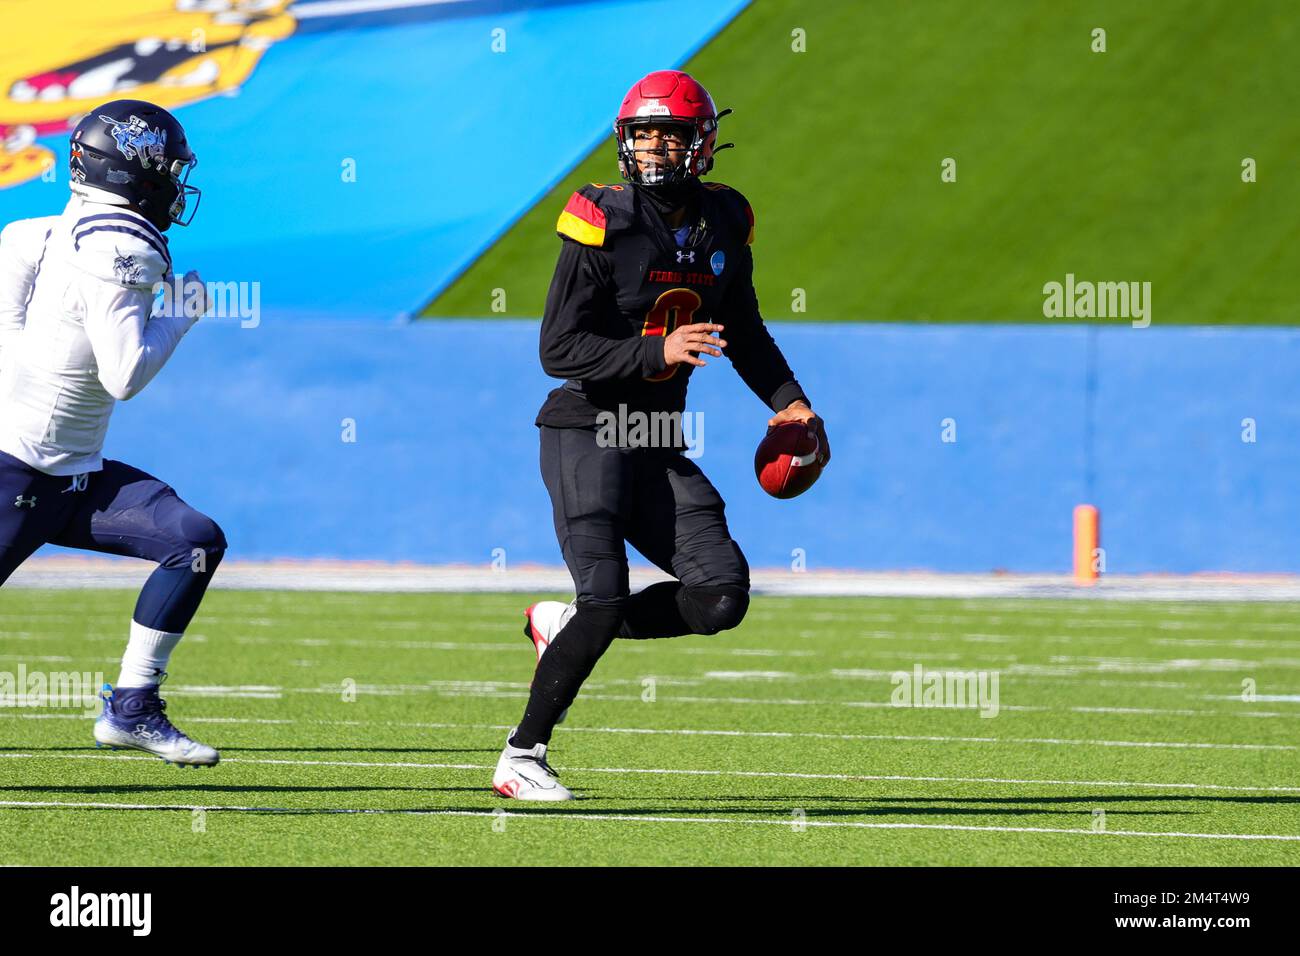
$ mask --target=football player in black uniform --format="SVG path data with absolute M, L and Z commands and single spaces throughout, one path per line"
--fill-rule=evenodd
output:
M 552 501 L 555 529 L 577 593 L 574 603 L 540 602 L 526 611 L 525 634 L 535 643 L 537 665 L 524 718 L 508 736 L 493 779 L 494 790 L 503 796 L 537 800 L 573 799 L 545 759 L 550 736 L 611 641 L 716 633 L 739 625 L 749 604 L 749 568 L 726 523 L 722 498 L 693 460 L 683 454 L 681 420 L 690 375 L 710 357 L 726 356 L 752 391 L 775 412 L 768 425 L 802 422 L 817 434 L 823 465 L 830 457 L 823 426 L 760 317 L 752 279 L 754 218 L 746 198 L 723 184 L 700 182 L 713 165 L 720 116 L 704 86 L 680 71 L 658 71 L 637 82 L 625 98 L 614 126 L 623 185 L 588 184 L 573 194 L 558 219 L 557 230 L 563 242 L 541 325 L 540 357 L 546 374 L 568 381 L 551 392 L 535 420 L 540 429 L 542 475 Z M 625 542 L 675 578 L 630 595 Z M 676 427 L 655 428 L 668 418 Z

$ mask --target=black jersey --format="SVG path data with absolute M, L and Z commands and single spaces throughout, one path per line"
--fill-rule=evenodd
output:
M 693 365 L 665 366 L 664 338 L 681 325 L 708 321 L 723 325 L 724 353 L 753 392 L 774 411 L 806 397 L 761 319 L 752 280 L 754 220 L 749 204 L 740 193 L 720 183 L 706 183 L 693 190 L 688 203 L 689 235 L 681 246 L 654 206 L 632 185 L 587 184 L 573 194 L 559 218 L 556 231 L 564 239 L 541 326 L 540 357 L 546 374 L 569 381 L 551 392 L 536 418 L 537 425 L 595 428 L 600 411 L 682 412 Z

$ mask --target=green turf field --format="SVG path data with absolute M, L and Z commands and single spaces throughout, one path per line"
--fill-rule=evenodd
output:
M 1152 322 L 1294 324 L 1300 287 L 1293 251 L 1300 242 L 1300 222 L 1284 211 L 1300 206 L 1300 179 L 1291 174 L 1300 144 L 1300 86 L 1294 82 L 1294 49 L 1300 41 L 1300 8 L 1291 0 L 1169 0 L 1135 4 L 1129 0 L 884 3 L 757 0 L 685 66 L 736 114 L 723 120 L 722 139 L 738 146 L 720 154 L 714 177 L 746 192 L 756 210 L 756 285 L 768 318 L 834 321 L 1043 322 L 1043 284 L 1073 273 L 1079 281 L 1151 281 Z M 426 314 L 444 317 L 539 317 L 558 250 L 554 222 L 570 191 L 585 181 L 619 181 L 611 137 L 431 305 Z M 940 182 L 940 163 L 955 158 L 957 181 Z M 1105 28 L 1107 52 L 1092 53 L 1092 29 Z M 1242 183 L 1242 160 L 1257 162 L 1257 182 Z M 497 287 L 507 292 L 505 313 L 489 311 Z M 805 30 L 806 53 L 791 52 L 794 29 Z M 806 312 L 792 313 L 794 289 L 806 290 Z
M 1300 778 L 1296 774 L 1300 699 L 1300 605 L 758 598 L 742 627 L 724 635 L 614 644 L 552 743 L 552 762 L 583 800 L 543 808 L 494 798 L 487 786 L 506 730 L 521 711 L 534 660 L 520 631 L 521 596 L 319 594 L 213 591 L 174 661 L 168 711 L 182 728 L 222 749 L 223 762 L 211 770 L 180 770 L 148 757 L 92 749 L 89 720 L 69 711 L 0 709 L 0 864 L 904 864 L 1300 864 Z M 0 669 L 99 669 L 114 679 L 133 593 L 8 590 L 0 601 Z M 976 710 L 890 707 L 891 671 L 927 668 L 998 671 L 1000 713 L 983 719 Z M 1240 699 L 1246 678 L 1255 680 L 1256 701 Z M 346 681 L 355 681 L 356 701 L 343 700 Z

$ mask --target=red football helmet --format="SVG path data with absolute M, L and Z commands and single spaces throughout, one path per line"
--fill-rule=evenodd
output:
M 730 110 L 717 111 L 707 90 L 688 73 L 673 70 L 651 72 L 635 83 L 624 98 L 614 125 L 620 172 L 626 181 L 648 185 L 670 184 L 705 174 L 713 167 L 714 151 L 730 147 L 734 144 L 716 145 L 719 118 L 728 114 Z M 682 126 L 688 144 L 684 160 L 677 166 L 653 173 L 654 179 L 647 179 L 638 169 L 634 139 L 636 127 Z

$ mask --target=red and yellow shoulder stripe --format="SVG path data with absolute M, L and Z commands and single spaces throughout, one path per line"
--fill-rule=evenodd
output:
M 556 229 L 560 235 L 590 246 L 600 247 L 604 244 L 607 222 L 606 214 L 595 203 L 580 192 L 574 192 L 559 216 Z

